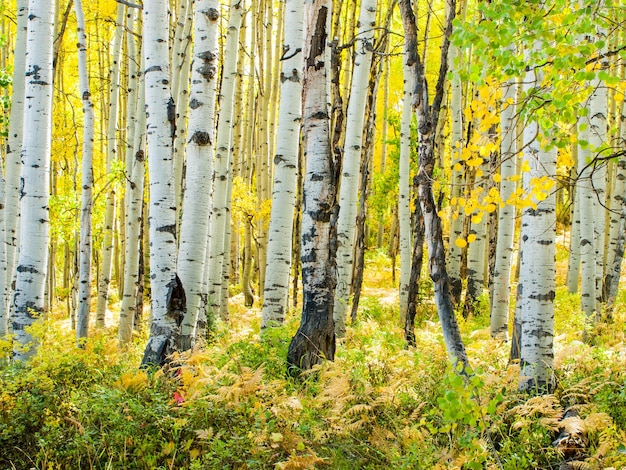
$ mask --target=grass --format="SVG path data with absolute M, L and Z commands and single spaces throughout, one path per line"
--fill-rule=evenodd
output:
M 484 301 L 475 315 L 460 323 L 475 374 L 468 382 L 451 371 L 433 305 L 423 304 L 416 330 L 416 348 L 406 349 L 398 319 L 397 297 L 384 256 L 375 254 L 366 279 L 375 279 L 378 287 L 366 286 L 357 322 L 348 328 L 347 337 L 338 346 L 337 357 L 296 380 L 285 375 L 285 352 L 298 323 L 298 312 L 292 312 L 286 324 L 259 337 L 260 309 L 247 309 L 235 298 L 231 305 L 231 323 L 219 325 L 212 345 L 178 357 L 164 370 L 146 372 L 138 369 L 145 337 L 138 337 L 131 348 L 119 351 L 114 329 L 96 331 L 83 350 L 75 348 L 73 334 L 54 320 L 35 328 L 42 345 L 28 366 L 8 363 L 9 343 L 0 344 L 0 437 L 0 468 L 189 469 L 419 468 L 502 469 L 556 468 L 564 458 L 551 444 L 558 433 L 560 416 L 567 407 L 577 407 L 589 439 L 585 468 L 623 468 L 626 464 L 626 348 L 624 344 L 624 299 L 621 293 L 615 324 L 594 326 L 592 346 L 579 341 L 584 321 L 576 297 L 559 288 L 556 300 L 555 374 L 558 386 L 554 394 L 537 398 L 517 393 L 518 367 L 507 363 L 508 344 L 490 339 Z

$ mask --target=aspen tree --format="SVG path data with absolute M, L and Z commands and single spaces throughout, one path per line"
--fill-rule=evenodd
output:
M 434 149 L 436 133 L 444 92 L 444 86 L 447 73 L 449 40 L 455 15 L 456 4 L 455 0 L 447 0 L 446 5 L 446 18 L 443 24 L 443 42 L 441 48 L 441 57 L 434 97 L 430 99 L 424 66 L 417 49 L 417 24 L 410 0 L 400 0 L 399 4 L 405 33 L 405 51 L 407 63 L 411 70 L 414 82 L 414 100 L 413 105 L 416 113 L 418 125 L 418 155 L 419 167 L 415 182 L 418 189 L 419 204 L 424 218 L 425 233 L 428 246 L 428 259 L 430 276 L 434 283 L 435 301 L 448 353 L 452 361 L 464 369 L 468 366 L 468 360 L 455 316 L 446 267 L 445 250 L 443 241 L 442 224 L 433 195 L 432 180 L 435 163 Z
M 145 81 L 150 199 L 149 224 L 150 248 L 151 306 L 152 320 L 149 339 L 144 352 L 143 365 L 162 365 L 172 353 L 179 349 L 180 329 L 185 309 L 185 292 L 177 273 L 176 214 L 172 155 L 175 115 L 173 100 L 170 93 L 169 37 L 169 10 L 167 0 L 152 0 L 144 5 L 143 49 L 145 54 Z
M 371 65 L 376 13 L 376 0 L 363 0 L 361 4 L 357 37 L 354 66 L 347 111 L 346 134 L 340 184 L 339 205 L 340 209 L 337 224 L 337 280 L 334 310 L 335 332 L 338 338 L 345 337 L 346 312 L 349 303 L 354 261 L 353 257 L 354 249 L 360 160 L 362 155 L 362 147 L 366 102 Z
M 403 108 L 402 114 L 400 142 L 399 177 L 399 195 L 398 208 L 400 261 L 400 314 L 401 324 L 405 325 L 408 311 L 411 268 L 411 227 L 410 204 L 410 170 L 411 148 L 411 122 L 413 117 L 412 106 L 413 78 L 405 58 L 403 62 L 404 78 L 403 100 L 402 104 Z
M 87 65 L 87 42 L 85 21 L 83 9 L 82 0 L 75 0 L 74 5 L 78 27 L 79 71 L 79 78 L 84 117 L 82 160 L 82 179 L 81 186 L 82 190 L 80 228 L 79 284 L 78 295 L 79 304 L 77 312 L 76 327 L 76 335 L 79 345 L 87 338 L 89 325 L 91 293 L 91 251 L 92 243 L 93 167 L 94 121 L 94 112 Z
M 176 12 L 175 24 L 172 51 L 172 96 L 175 101 L 176 116 L 174 150 L 174 166 L 176 207 L 180 211 L 183 204 L 183 188 L 185 176 L 185 167 L 186 157 L 185 153 L 187 130 L 187 123 L 189 111 L 189 89 L 190 69 L 192 58 L 189 52 L 192 44 L 193 10 L 191 0 L 180 0 Z M 181 217 L 177 218 L 177 238 L 180 239 L 180 228 Z
M 500 197 L 503 202 L 499 207 L 498 216 L 498 226 L 494 272 L 493 299 L 491 304 L 490 325 L 490 332 L 492 337 L 497 339 L 508 340 L 508 318 L 509 314 L 511 270 L 515 224 L 515 207 L 507 202 L 514 192 L 516 184 L 513 178 L 516 173 L 516 138 L 515 131 L 516 109 L 515 103 L 517 86 L 515 79 L 509 79 L 503 85 L 503 93 L 500 116 L 500 127 L 501 131 L 500 148 L 501 161 L 500 172 Z
M 0 265 L 0 337 L 4 336 L 8 331 L 11 303 L 12 285 L 15 274 L 15 265 L 18 241 L 19 199 L 20 188 L 21 154 L 24 120 L 25 80 L 28 4 L 28 0 L 17 0 L 17 22 L 13 66 L 13 73 L 10 117 L 7 141 L 4 178 L 5 182 L 4 213 L 4 238 L 0 240 L 5 246 L 5 256 L 6 262 Z
M 135 40 L 136 10 L 130 7 L 128 18 L 126 38 L 128 55 L 128 74 L 129 90 L 127 100 L 127 123 L 128 129 L 126 155 L 126 172 L 128 176 L 125 193 L 125 220 L 126 224 L 125 237 L 124 287 L 120 311 L 118 337 L 121 346 L 131 342 L 136 315 L 138 287 L 141 281 L 139 270 L 141 235 L 143 199 L 144 191 L 145 157 L 144 147 L 146 118 L 145 111 L 145 90 L 143 76 L 139 71 L 140 59 Z
M 335 277 L 335 240 L 334 227 L 337 215 L 335 178 L 336 164 L 331 148 L 328 73 L 328 39 L 332 3 L 325 0 L 304 0 L 304 21 L 305 25 L 303 91 L 303 127 L 305 163 L 301 250 L 303 294 L 303 306 L 301 323 L 288 348 L 287 360 L 290 371 L 308 370 L 325 359 L 334 361 L 335 349 L 335 337 L 333 316 Z
M 124 23 L 125 6 L 120 3 L 117 7 L 115 33 L 112 46 L 112 63 L 110 71 L 108 120 L 106 134 L 107 149 L 106 172 L 110 176 L 114 163 L 117 159 L 118 142 L 117 135 L 117 128 L 120 92 L 120 64 Z M 109 190 L 107 191 L 105 219 L 103 231 L 104 235 L 102 251 L 102 261 L 100 271 L 100 277 L 98 285 L 98 294 L 96 310 L 96 327 L 104 327 L 112 267 L 113 242 L 115 217 L 116 184 L 111 180 Z
M 190 94 L 189 137 L 186 147 L 187 160 L 180 243 L 178 258 L 178 272 L 186 291 L 187 307 L 181 330 L 181 349 L 190 349 L 195 341 L 196 324 L 207 295 L 203 281 L 209 228 L 209 216 L 211 204 L 210 184 L 214 151 L 214 124 L 217 74 L 219 2 L 215 0 L 197 0 L 194 5 L 194 34 L 191 95 Z
M 231 160 L 232 132 L 235 87 L 237 74 L 239 32 L 243 11 L 243 0 L 232 0 L 230 6 L 230 13 L 224 50 L 227 51 L 224 59 L 221 88 L 219 94 L 220 113 L 218 121 L 215 148 L 215 159 L 213 197 L 213 209 L 211 217 L 208 274 L 208 300 L 212 316 L 220 313 L 223 266 L 225 250 L 229 249 L 225 244 L 225 237 L 228 206 L 228 193 L 229 180 L 232 176 L 230 164 Z
M 519 282 L 523 285 L 521 296 L 521 337 L 520 376 L 519 387 L 520 391 L 545 391 L 550 393 L 554 387 L 553 370 L 554 355 L 553 348 L 554 324 L 556 215 L 556 199 L 554 192 L 536 188 L 534 181 L 554 178 L 556 174 L 556 148 L 547 149 L 542 147 L 540 129 L 536 121 L 531 116 L 524 127 L 524 150 L 522 156 L 530 169 L 523 174 L 523 186 L 527 194 L 533 194 L 533 203 L 522 210 L 522 230 L 521 249 L 523 253 Z M 525 90 L 531 97 L 535 87 L 541 86 L 543 75 L 539 68 L 536 72 L 529 68 L 523 81 Z M 531 54 L 526 50 L 527 57 Z
M 34 354 L 35 349 L 31 347 L 33 339 L 28 329 L 44 312 L 44 296 L 48 258 L 49 226 L 49 206 L 52 103 L 53 89 L 53 36 L 55 19 L 54 0 L 29 0 L 26 50 L 24 119 L 22 149 L 22 160 L 23 164 L 20 195 L 21 229 L 14 304 L 15 310 L 12 324 L 15 337 L 14 357 L 18 361 L 24 361 Z
M 263 299 L 262 328 L 283 323 L 285 318 L 289 295 L 289 280 L 292 264 L 292 238 L 297 186 L 298 160 L 302 114 L 302 73 L 303 57 L 302 53 L 303 31 L 303 3 L 299 0 L 287 0 L 285 8 L 283 57 L 281 57 L 282 67 L 280 78 L 281 85 L 280 106 L 278 122 L 276 154 L 274 158 L 275 171 L 267 252 L 268 266 L 266 273 Z
M 461 57 L 458 47 L 451 45 L 449 55 L 449 66 L 451 70 L 450 115 L 451 120 L 450 139 L 452 158 L 452 167 L 450 180 L 451 184 L 450 195 L 452 199 L 462 197 L 464 186 L 464 170 L 461 164 L 461 152 L 463 145 L 463 100 L 460 74 L 461 64 Z M 462 248 L 455 241 L 463 237 L 464 214 L 461 210 L 451 212 L 450 229 L 450 242 L 448 246 L 448 262 L 451 293 L 455 303 L 458 304 L 461 298 L 462 288 L 461 272 L 462 256 Z

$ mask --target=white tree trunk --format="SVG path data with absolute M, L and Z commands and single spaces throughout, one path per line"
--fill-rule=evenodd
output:
M 451 82 L 450 107 L 451 126 L 450 137 L 452 159 L 451 182 L 450 196 L 457 199 L 462 197 L 465 181 L 465 172 L 463 168 L 455 168 L 457 163 L 461 163 L 461 153 L 463 146 L 463 105 L 462 86 L 459 72 L 461 68 L 460 63 L 461 58 L 457 46 L 451 45 L 449 55 L 449 64 L 452 75 Z M 451 214 L 450 227 L 450 238 L 448 246 L 448 271 L 452 295 L 455 302 L 459 302 L 462 290 L 461 270 L 462 250 L 454 241 L 462 237 L 465 217 L 463 210 L 453 210 Z
M 567 278 L 566 282 L 569 293 L 577 293 L 580 274 L 581 257 L 580 248 L 580 233 L 581 228 L 580 213 L 580 191 L 577 183 L 574 191 L 573 200 L 572 221 L 570 225 L 570 231 L 569 254 Z M 574 161 L 578 163 L 578 143 L 572 144 L 572 157 Z M 577 163 L 575 176 L 578 177 L 579 165 Z
M 594 227 L 596 223 L 595 214 L 594 194 L 591 175 L 592 166 L 588 166 L 591 155 L 589 147 L 578 145 L 578 164 L 579 170 L 577 186 L 576 190 L 578 194 L 577 200 L 579 204 L 580 222 L 579 250 L 581 262 L 580 268 L 581 276 L 581 307 L 587 316 L 591 317 L 596 310 L 597 286 L 595 280 L 595 232 Z M 589 128 L 580 121 L 578 134 L 579 140 L 589 140 Z
M 2 200 L 4 204 L 4 237 L 0 240 L 5 246 L 5 261 L 0 267 L 0 337 L 4 336 L 8 331 L 11 304 L 12 284 L 15 274 L 15 263 L 18 241 L 20 180 L 21 166 L 21 152 L 23 135 L 25 82 L 28 0 L 17 0 L 17 23 L 14 54 L 10 120 L 8 134 L 5 167 L 5 196 Z
M 217 131 L 213 198 L 213 208 L 210 227 L 208 299 L 212 316 L 220 313 L 222 285 L 222 271 L 224 259 L 224 252 L 231 247 L 225 246 L 225 224 L 227 219 L 226 214 L 229 210 L 227 202 L 228 180 L 232 177 L 230 161 L 231 157 L 233 117 L 235 87 L 237 75 L 239 32 L 243 13 L 242 8 L 242 0 L 232 0 L 224 50 L 226 54 L 224 58 L 222 81 L 219 99 L 220 109 Z
M 626 155 L 622 154 L 617 163 L 615 169 L 615 180 L 613 196 L 610 231 L 609 260 L 607 263 L 606 294 L 607 310 L 611 316 L 610 310 L 617 294 L 617 290 L 621 274 L 621 267 L 624 254 L 624 233 L 626 210 Z M 621 129 L 620 135 L 617 141 L 616 148 L 626 149 L 626 100 L 622 104 L 621 113 L 619 121 Z
M 82 160 L 82 177 L 81 186 L 82 190 L 80 228 L 78 305 L 76 325 L 76 336 L 79 346 L 88 337 L 91 297 L 91 264 L 92 230 L 93 153 L 94 135 L 94 111 L 91 96 L 87 63 L 87 44 L 85 20 L 83 11 L 82 0 L 75 0 L 74 4 L 78 28 L 78 40 L 79 78 L 84 117 Z
M 412 233 L 410 210 L 410 170 L 411 148 L 411 122 L 413 117 L 412 106 L 414 85 L 413 76 L 404 62 L 404 86 L 403 105 L 400 140 L 399 179 L 399 193 L 398 210 L 400 265 L 400 281 L 399 292 L 401 325 L 405 325 L 407 316 L 409 297 L 409 284 L 410 280 L 412 252 L 411 247 L 411 231 Z
M 607 205 L 606 196 L 607 163 L 600 161 L 595 167 L 592 174 L 592 180 L 594 196 L 594 213 L 595 265 L 595 288 L 596 292 L 595 303 L 595 310 L 599 315 L 602 310 L 602 290 L 605 268 L 605 250 L 607 242 L 606 219 L 606 209 Z M 609 155 L 604 148 L 607 142 L 607 86 L 597 78 L 590 83 L 593 91 L 589 99 L 589 115 L 582 120 L 588 120 L 589 130 L 589 143 L 592 158 L 601 158 Z
M 498 215 L 498 226 L 494 273 L 493 296 L 490 319 L 490 331 L 493 338 L 504 340 L 508 340 L 508 323 L 511 288 L 511 269 L 515 224 L 515 206 L 506 203 L 516 189 L 516 184 L 513 178 L 516 173 L 516 161 L 517 157 L 516 140 L 516 107 L 514 103 L 517 86 L 515 80 L 510 80 L 504 84 L 503 100 L 500 121 L 501 135 L 500 153 L 501 157 L 500 176 L 500 196 L 504 204 L 500 205 Z
M 51 0 L 30 0 L 28 15 L 28 36 L 26 48 L 26 84 L 22 153 L 23 166 L 20 207 L 21 213 L 20 249 L 18 262 L 14 304 L 13 331 L 15 338 L 14 358 L 20 362 L 27 359 L 36 351 L 31 346 L 33 338 L 26 328 L 34 323 L 38 317 L 44 313 L 44 295 L 48 262 L 49 222 L 49 190 L 53 80 L 53 43 L 55 2 Z
M 187 309 L 181 330 L 181 345 L 183 349 L 191 348 L 195 340 L 195 333 L 199 310 L 206 301 L 207 292 L 202 288 L 209 230 L 208 217 L 211 207 L 211 194 L 207 185 L 211 178 L 214 149 L 214 125 L 217 73 L 219 12 L 220 6 L 218 0 L 197 0 L 194 6 L 194 42 L 190 104 L 191 109 L 189 117 L 188 132 L 189 138 L 186 148 L 187 162 L 179 254 L 179 275 L 186 291 Z
M 163 363 L 169 355 L 178 349 L 180 327 L 184 313 L 184 290 L 176 273 L 177 262 L 176 215 L 172 153 L 174 133 L 175 112 L 170 90 L 169 39 L 169 9 L 167 0 L 152 0 L 144 5 L 144 26 L 143 35 L 145 58 L 145 81 L 150 198 L 149 227 L 150 245 L 151 310 L 152 320 L 149 339 L 142 363 L 146 365 Z
M 361 4 L 357 37 L 354 68 L 347 112 L 346 134 L 341 175 L 339 202 L 340 209 L 337 225 L 337 281 L 334 310 L 335 330 L 337 337 L 345 336 L 346 313 L 350 298 L 354 260 L 353 256 L 354 250 L 360 163 L 361 158 L 367 93 L 369 82 L 376 15 L 376 0 L 363 0 Z
M 185 152 L 187 131 L 187 121 L 189 113 L 189 84 L 191 60 L 190 52 L 192 40 L 193 13 L 192 0 L 180 0 L 178 6 L 174 36 L 173 40 L 174 44 L 172 54 L 172 95 L 175 101 L 176 111 L 176 135 L 174 143 L 174 165 L 176 205 L 177 209 L 181 210 L 183 203 L 183 186 L 185 177 L 184 173 L 186 156 Z M 180 240 L 180 226 L 177 225 L 177 236 Z M 181 222 L 179 217 L 177 224 Z
M 525 277 L 519 281 L 523 283 L 521 299 L 521 315 L 522 319 L 520 391 L 537 390 L 551 392 L 554 386 L 553 369 L 554 356 L 553 347 L 554 324 L 555 272 L 556 204 L 555 192 L 551 190 L 544 194 L 545 200 L 535 200 L 537 208 L 529 207 L 525 208 L 522 214 L 522 225 L 524 233 L 521 242 L 524 254 L 522 261 Z M 529 162 L 531 171 L 524 174 L 523 181 L 525 192 L 532 193 L 531 179 L 546 177 L 553 180 L 556 174 L 556 149 L 546 150 L 540 148 L 537 122 L 527 122 L 524 131 L 524 150 L 523 158 Z M 529 89 L 543 81 L 541 75 L 528 71 L 523 85 Z
M 282 61 L 280 107 L 277 133 L 278 137 L 276 155 L 274 159 L 275 171 L 267 251 L 267 265 L 263 297 L 262 328 L 282 324 L 285 319 L 289 295 L 289 284 L 292 262 L 292 237 L 297 185 L 298 160 L 302 114 L 302 78 L 303 56 L 302 52 L 303 34 L 303 4 L 301 0 L 287 0 L 284 24 L 285 29 Z
M 117 129 L 120 87 L 120 63 L 122 44 L 122 37 L 124 29 L 124 18 L 125 6 L 121 3 L 117 5 L 116 28 L 112 48 L 112 64 L 110 72 L 109 97 L 109 111 L 107 127 L 107 150 L 106 171 L 107 175 L 111 175 L 112 168 L 117 156 Z M 113 241 L 113 229 L 115 221 L 115 211 L 116 183 L 111 181 L 111 185 L 107 193 L 105 219 L 103 231 L 104 235 L 102 250 L 102 259 L 98 289 L 98 295 L 96 311 L 96 327 L 103 327 L 105 323 L 105 318 L 112 267 Z
M 131 342 L 137 303 L 137 293 L 139 282 L 139 245 L 141 241 L 141 231 L 144 188 L 145 160 L 144 145 L 146 117 L 145 112 L 145 91 L 143 78 L 138 77 L 139 67 L 135 39 L 136 9 L 130 9 L 130 16 L 127 26 L 127 38 L 129 89 L 127 100 L 127 129 L 126 169 L 128 177 L 125 194 L 125 218 L 126 228 L 125 232 L 124 277 L 124 285 L 120 311 L 118 337 L 121 346 Z

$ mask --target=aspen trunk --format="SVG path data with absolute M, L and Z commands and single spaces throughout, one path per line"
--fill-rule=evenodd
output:
M 18 361 L 25 361 L 36 352 L 32 344 L 33 338 L 26 328 L 34 323 L 44 312 L 44 295 L 48 265 L 50 165 L 53 80 L 53 64 L 54 0 L 30 0 L 28 14 L 28 31 L 26 49 L 26 83 L 22 153 L 23 170 L 20 206 L 21 216 L 20 245 L 14 302 L 13 331 L 15 338 L 14 358 Z
M 286 315 L 289 293 L 289 281 L 292 265 L 292 238 L 297 187 L 298 160 L 302 114 L 302 79 L 303 3 L 299 0 L 288 0 L 285 10 L 286 17 L 284 23 L 285 27 L 281 77 L 281 98 L 278 125 L 278 137 L 276 153 L 274 158 L 275 172 L 267 252 L 268 268 L 271 263 L 271 269 L 266 269 L 265 283 L 263 297 L 262 328 L 283 323 Z
M 305 15 L 304 70 L 303 123 L 305 158 L 304 192 L 302 218 L 302 243 L 301 248 L 303 291 L 303 306 L 301 324 L 289 346 L 287 360 L 290 371 L 308 370 L 325 359 L 333 361 L 335 352 L 335 337 L 333 316 L 335 277 L 335 264 L 336 236 L 334 232 L 337 214 L 335 178 L 336 164 L 330 146 L 330 130 L 328 84 L 328 73 L 326 63 L 330 15 L 329 2 L 325 0 L 305 0 Z
M 87 63 L 87 43 L 85 21 L 82 4 L 82 0 L 75 0 L 75 9 L 78 27 L 79 71 L 80 87 L 83 105 L 84 123 L 82 159 L 82 180 L 81 184 L 82 192 L 80 230 L 79 290 L 78 294 L 79 304 L 77 313 L 76 336 L 80 346 L 88 334 L 91 294 L 91 264 L 92 218 L 93 164 L 94 124 L 94 112 L 89 83 Z
M 191 348 L 196 340 L 196 325 L 200 310 L 205 302 L 207 294 L 203 280 L 209 230 L 208 216 L 211 206 L 211 194 L 206 186 L 211 177 L 214 151 L 214 125 L 217 73 L 219 3 L 215 0 L 201 0 L 194 4 L 194 40 L 189 125 L 189 139 L 186 146 L 187 162 L 178 264 L 178 272 L 186 291 L 187 309 L 181 331 L 181 346 L 183 350 Z
M 173 126 L 175 119 L 173 100 L 170 94 L 169 39 L 169 8 L 166 0 L 153 0 L 144 6 L 144 25 L 143 36 L 145 56 L 145 83 L 150 193 L 149 232 L 150 239 L 151 317 L 150 335 L 141 365 L 162 365 L 172 353 L 180 349 L 180 329 L 185 310 L 185 292 L 177 273 L 176 215 L 172 153 L 174 135 Z

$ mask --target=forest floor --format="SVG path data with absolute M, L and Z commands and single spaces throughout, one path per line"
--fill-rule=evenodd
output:
M 299 322 L 299 309 L 293 309 L 285 325 L 259 336 L 260 307 L 246 308 L 240 295 L 232 296 L 229 323 L 219 323 L 210 344 L 174 359 L 168 367 L 157 371 L 138 370 L 146 333 L 137 336 L 131 348 L 119 350 L 114 326 L 93 333 L 84 350 L 76 348 L 72 332 L 58 326 L 68 318 L 65 311 L 35 331 L 41 343 L 40 351 L 26 367 L 8 362 L 9 344 L 0 343 L 0 468 L 205 469 L 403 468 L 408 469 L 545 469 L 568 468 L 626 469 L 626 292 L 620 292 L 614 324 L 591 324 L 588 343 L 580 341 L 586 323 L 576 295 L 567 293 L 564 283 L 568 254 L 561 243 L 557 250 L 558 272 L 555 323 L 555 391 L 548 395 L 518 394 L 519 366 L 508 362 L 509 343 L 490 339 L 486 298 L 480 298 L 475 314 L 459 322 L 474 374 L 464 379 L 452 371 L 426 281 L 422 284 L 423 298 L 416 320 L 416 347 L 407 350 L 399 322 L 397 282 L 393 282 L 390 258 L 380 251 L 368 252 L 364 285 L 357 322 L 348 327 L 346 338 L 338 344 L 336 359 L 296 378 L 286 376 L 285 353 Z

